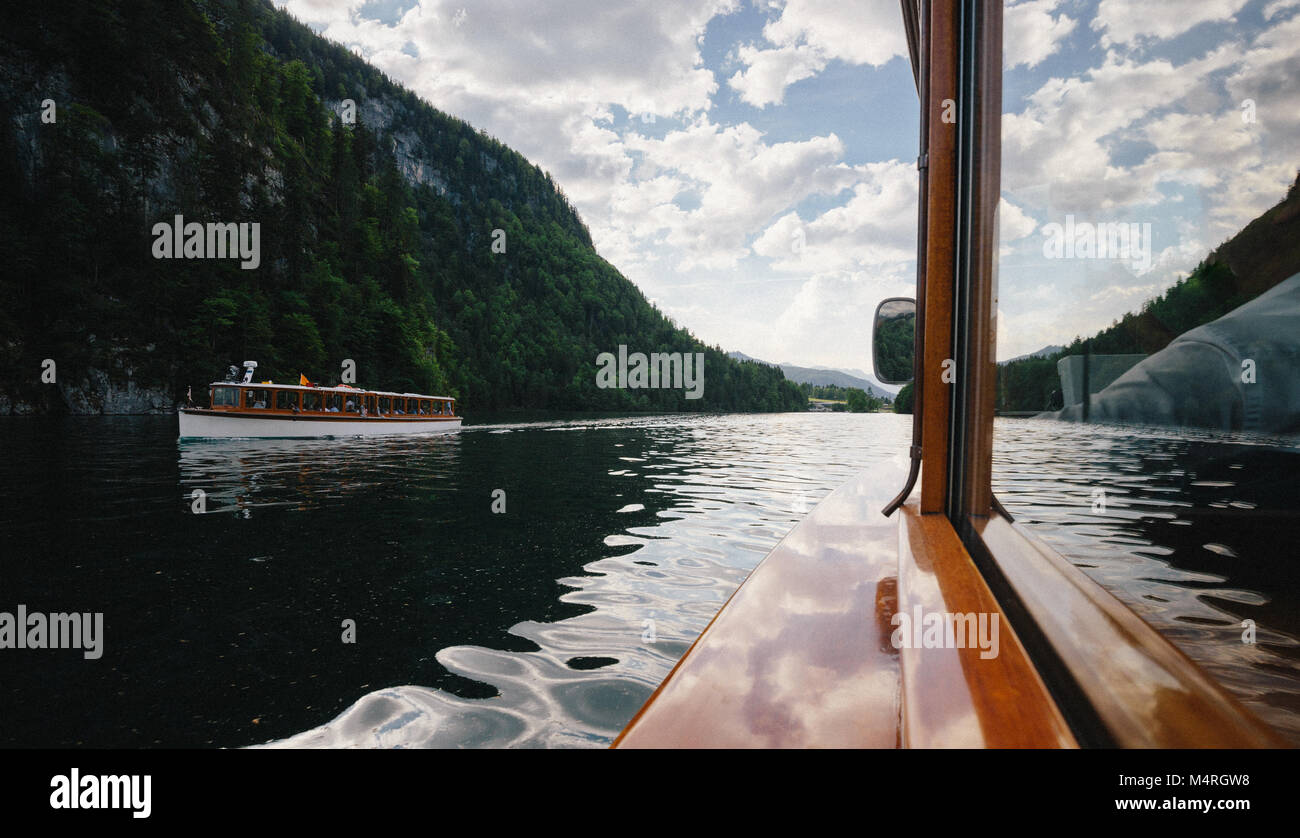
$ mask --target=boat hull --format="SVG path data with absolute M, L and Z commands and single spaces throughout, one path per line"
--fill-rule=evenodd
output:
M 214 411 L 182 409 L 178 414 L 180 439 L 268 438 L 313 438 L 359 436 L 394 436 L 450 433 L 460 430 L 462 422 L 460 417 L 417 419 L 346 418 L 329 415 L 312 416 L 225 414 Z

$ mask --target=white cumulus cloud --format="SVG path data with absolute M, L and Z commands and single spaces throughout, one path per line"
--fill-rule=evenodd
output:
M 757 107 L 781 103 L 789 85 L 820 72 L 830 61 L 838 60 L 855 65 L 881 66 L 898 56 L 907 56 L 907 49 L 900 8 L 897 3 L 866 0 L 789 0 L 781 8 L 780 15 L 764 26 L 763 33 L 766 46 L 744 45 L 737 50 L 736 57 L 746 68 L 736 72 L 727 82 L 746 102 Z

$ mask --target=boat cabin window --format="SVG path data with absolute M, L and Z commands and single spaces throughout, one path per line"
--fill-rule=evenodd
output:
M 245 409 L 267 409 L 270 405 L 270 391 L 263 389 L 248 389 L 244 391 L 244 405 Z
M 403 398 L 393 398 L 393 413 L 396 415 L 405 415 L 405 410 L 406 400 Z
M 275 398 L 275 408 L 278 410 L 293 410 L 298 407 L 299 397 L 298 391 L 286 390 L 276 391 Z
M 358 394 L 347 394 L 344 400 L 344 412 L 351 413 L 359 413 L 361 408 L 361 396 Z
M 381 415 L 389 415 L 392 411 L 392 401 L 391 397 L 378 397 L 378 410 Z
M 212 407 L 237 407 L 239 400 L 239 392 L 237 388 L 233 387 L 213 387 Z
M 324 395 L 325 412 L 335 413 L 342 412 L 343 406 L 343 398 L 342 394 L 336 393 L 330 393 Z
M 419 411 L 420 415 L 431 415 L 431 400 L 423 399 L 419 401 Z
M 323 400 L 320 393 L 312 392 L 302 392 L 302 410 L 320 412 L 323 408 Z
M 1002 88 L 1001 225 L 993 257 L 1000 255 L 993 486 L 1004 507 L 1216 676 L 1255 712 L 1300 744 L 1300 592 L 1293 551 L 1277 549 L 1300 536 L 1300 366 L 1300 250 L 1300 181 L 1291 149 L 1300 148 L 1300 125 L 1270 80 L 1271 68 L 1300 66 L 1299 20 L 1292 14 L 1226 16 L 1212 28 L 1192 30 L 1196 17 L 1178 17 L 1165 29 L 1135 13 L 1118 27 L 1102 12 L 1075 27 L 1067 48 L 1006 68 Z M 1171 79 L 1159 96 L 1149 92 L 1151 72 Z M 1113 90 L 1133 94 L 1117 109 Z

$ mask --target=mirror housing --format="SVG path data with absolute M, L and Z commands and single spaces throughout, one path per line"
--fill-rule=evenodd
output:
M 883 300 L 877 308 L 874 319 L 872 345 L 874 375 L 884 384 L 899 385 L 909 383 L 914 378 L 914 366 L 916 323 L 916 301 L 911 298 L 896 297 Z

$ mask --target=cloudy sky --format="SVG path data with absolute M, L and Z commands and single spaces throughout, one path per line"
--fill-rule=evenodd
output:
M 487 131 L 551 172 L 588 222 L 598 250 L 665 312 L 705 341 L 771 361 L 870 370 L 870 318 L 879 299 L 913 294 L 915 278 L 917 104 L 897 0 L 275 0 L 322 34 L 347 45 L 434 105 Z M 1300 160 L 1300 0 L 1018 0 L 1007 3 L 999 357 L 1009 357 L 1097 330 L 1169 285 L 1215 246 L 1283 196 Z M 1047 260 L 1042 228 L 1069 215 L 1078 221 L 1150 223 L 1152 264 L 1135 268 L 1129 260 Z M 1251 99 L 1254 121 L 1242 119 Z

